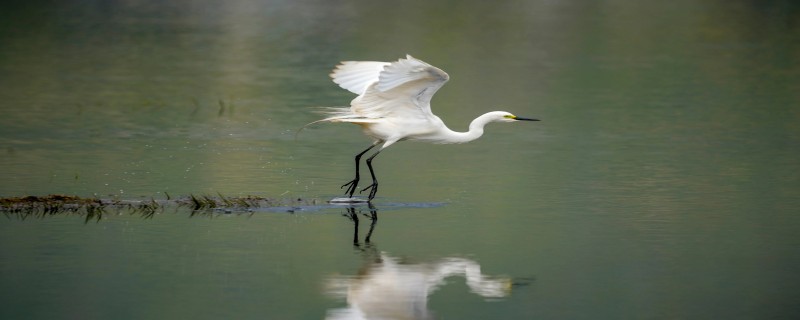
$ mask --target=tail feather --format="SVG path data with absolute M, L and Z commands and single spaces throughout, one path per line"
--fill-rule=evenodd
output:
M 299 133 L 307 127 L 318 123 L 327 122 L 340 122 L 363 123 L 372 123 L 378 121 L 375 119 L 370 119 L 354 114 L 349 107 L 322 107 L 316 112 L 327 116 L 325 118 L 308 123 L 297 130 L 295 134 L 295 140 L 297 140 Z

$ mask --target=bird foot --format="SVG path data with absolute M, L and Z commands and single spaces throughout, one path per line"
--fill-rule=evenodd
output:
M 347 187 L 345 194 L 351 198 L 357 187 L 359 179 L 355 179 L 351 181 L 342 185 L 340 188 L 344 188 Z
M 358 192 L 361 193 L 362 193 L 368 189 L 371 189 L 369 194 L 368 199 L 370 200 L 374 199 L 375 196 L 377 192 L 378 186 L 377 182 L 373 182 L 372 184 L 363 189 Z

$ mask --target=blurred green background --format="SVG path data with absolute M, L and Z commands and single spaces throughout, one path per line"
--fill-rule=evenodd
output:
M 329 81 L 328 72 L 341 60 L 392 61 L 409 54 L 447 71 L 452 79 L 432 100 L 433 111 L 455 130 L 465 130 L 470 120 L 486 111 L 505 110 L 543 122 L 488 126 L 485 137 L 470 144 L 450 146 L 402 143 L 388 149 L 374 162 L 382 185 L 376 201 L 380 218 L 369 250 L 405 257 L 412 266 L 456 256 L 474 259 L 488 274 L 536 280 L 498 301 L 484 302 L 460 280 L 450 281 L 431 296 L 428 307 L 441 318 L 796 318 L 800 285 L 796 207 L 800 206 L 800 24 L 800 5 L 793 1 L 402 1 L 241 1 L 18 1 L 3 6 L 0 22 L 0 196 L 71 194 L 88 197 L 132 199 L 197 194 L 327 199 L 340 195 L 339 186 L 352 177 L 352 157 L 370 143 L 355 126 L 337 124 L 312 126 L 295 138 L 296 129 L 319 118 L 314 107 L 347 105 L 354 96 Z M 185 211 L 149 219 L 110 215 L 95 225 L 73 216 L 21 221 L 12 217 L 0 223 L 1 318 L 322 318 L 348 303 L 328 296 L 323 288 L 331 274 L 355 275 L 375 262 L 352 244 L 352 222 L 340 216 L 344 208 L 291 215 L 267 213 L 188 219 Z M 439 208 L 405 208 L 397 203 L 446 203 Z M 362 238 L 369 220 L 361 217 Z

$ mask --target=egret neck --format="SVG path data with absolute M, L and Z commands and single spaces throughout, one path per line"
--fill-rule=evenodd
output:
M 503 122 L 503 117 L 498 117 L 498 112 L 494 111 L 483 114 L 472 121 L 469 126 L 469 130 L 466 132 L 457 132 L 445 127 L 446 131 L 440 133 L 440 136 L 437 142 L 444 144 L 457 144 L 469 142 L 478 139 L 483 135 L 485 126 L 492 122 Z M 526 121 L 540 121 L 537 119 L 524 118 L 513 116 L 512 118 L 504 117 L 508 119 Z

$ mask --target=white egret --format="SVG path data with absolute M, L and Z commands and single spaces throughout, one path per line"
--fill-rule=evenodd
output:
M 483 133 L 485 124 L 494 122 L 538 121 L 538 119 L 523 118 L 504 111 L 495 111 L 486 113 L 471 121 L 468 132 L 457 132 L 448 128 L 439 117 L 431 112 L 430 101 L 435 92 L 450 79 L 447 73 L 427 63 L 408 55 L 394 62 L 356 61 L 343 61 L 329 74 L 336 84 L 358 95 L 351 103 L 350 107 L 332 107 L 326 113 L 329 117 L 313 122 L 349 122 L 361 126 L 365 134 L 373 139 L 373 144 L 355 156 L 355 178 L 341 186 L 347 188 L 345 193 L 352 199 L 360 179 L 359 172 L 360 158 L 370 150 L 379 145 L 379 149 L 366 160 L 372 179 L 372 184 L 359 191 L 370 189 L 368 200 L 372 201 L 378 191 L 378 182 L 375 175 L 372 161 L 382 150 L 399 141 L 408 140 L 415 140 L 441 144 L 465 143 L 479 138 Z

